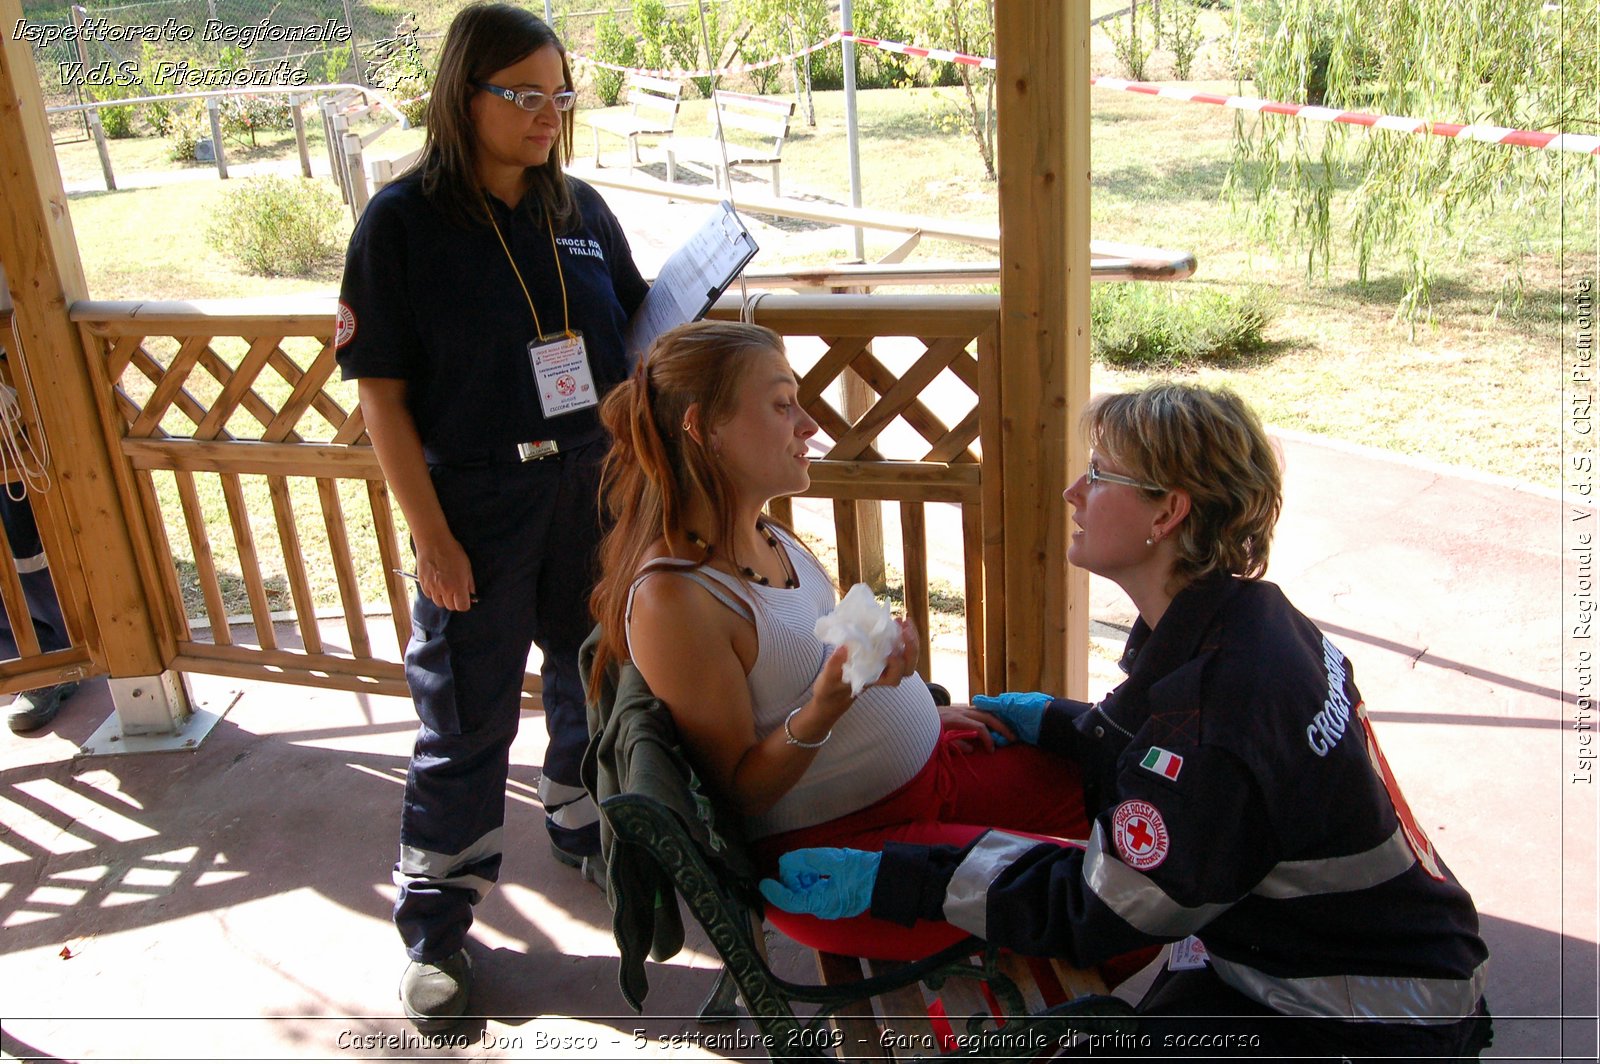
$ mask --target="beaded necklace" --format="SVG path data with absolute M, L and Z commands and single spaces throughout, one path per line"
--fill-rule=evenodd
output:
M 788 575 L 789 566 L 782 552 L 777 537 L 766 524 L 759 524 L 758 528 L 774 552 L 783 564 L 786 574 L 783 585 L 785 589 L 793 589 L 799 586 L 793 575 Z M 747 579 L 761 586 L 771 586 L 770 579 L 747 566 L 738 566 L 739 572 Z M 693 545 L 705 552 L 709 556 L 715 548 L 693 530 L 686 530 L 686 534 Z

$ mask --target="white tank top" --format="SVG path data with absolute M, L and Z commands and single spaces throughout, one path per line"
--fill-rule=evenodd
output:
M 756 838 L 820 824 L 859 810 L 891 794 L 921 771 L 934 751 L 940 730 L 939 715 L 925 684 L 914 675 L 895 687 L 868 687 L 839 721 L 801 779 L 764 814 L 745 817 L 748 834 Z M 800 585 L 792 589 L 745 583 L 722 571 L 690 564 L 655 568 L 635 579 L 626 612 L 631 621 L 632 594 L 645 577 L 662 571 L 690 578 L 755 625 L 758 643 L 757 656 L 747 677 L 758 741 L 781 727 L 789 712 L 809 702 L 815 681 L 833 650 L 814 635 L 815 621 L 833 609 L 837 597 L 832 581 L 813 555 L 774 527 Z

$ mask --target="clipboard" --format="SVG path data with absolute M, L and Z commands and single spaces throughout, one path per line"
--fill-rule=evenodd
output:
M 667 329 L 701 318 L 758 252 L 758 246 L 729 201 L 722 201 L 708 218 L 667 260 L 640 307 L 629 321 L 624 341 L 631 365 L 642 359 L 656 337 Z

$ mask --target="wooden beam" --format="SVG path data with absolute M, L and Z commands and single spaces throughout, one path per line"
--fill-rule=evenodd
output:
M 765 300 L 754 309 L 755 321 L 785 335 L 816 335 L 820 327 L 829 337 L 856 337 L 866 341 L 881 335 L 911 335 L 884 332 L 885 323 L 892 317 L 914 324 L 915 334 L 923 337 L 974 336 L 991 325 L 994 311 L 993 296 L 952 294 L 948 295 L 797 295 L 780 300 Z M 706 316 L 726 320 L 739 320 L 743 307 L 737 292 L 724 293 Z
M 92 664 L 88 651 L 80 647 L 69 647 L 63 650 L 0 663 L 0 694 L 8 694 L 56 684 L 86 675 Z
M 325 477 L 352 479 L 382 480 L 382 471 L 371 447 L 313 443 L 309 444 L 190 440 L 183 439 L 145 440 L 123 440 L 121 450 L 135 469 Z
M 0 33 L 0 187 L 0 261 L 9 276 L 21 349 L 15 353 L 34 380 L 49 384 L 37 389 L 42 426 L 50 446 L 55 481 L 93 613 L 92 648 L 96 661 L 117 677 L 153 676 L 165 670 L 161 647 L 165 613 L 154 605 L 162 589 L 147 578 L 155 571 L 154 554 L 130 470 L 108 442 L 120 433 L 111 406 L 98 403 L 90 367 L 91 358 L 68 314 L 70 305 L 88 295 L 62 183 L 55 162 L 30 45 L 8 33 Z M 23 17 L 19 0 L 0 0 L 0 25 L 12 27 Z
M 1067 509 L 1060 493 L 1087 458 L 1075 430 L 1075 418 L 1089 396 L 1089 4 L 1037 3 L 1032 0 L 997 0 L 995 7 L 1000 225 L 1001 293 L 1000 340 L 1001 514 L 1004 561 L 1004 685 L 1011 690 L 1043 690 L 1078 698 L 1086 694 L 1088 574 L 1068 568 L 1065 559 Z

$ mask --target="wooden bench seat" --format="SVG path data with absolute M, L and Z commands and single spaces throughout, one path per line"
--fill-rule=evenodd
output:
M 732 168 L 767 167 L 773 196 L 781 196 L 780 177 L 781 153 L 795 109 L 793 101 L 716 90 L 713 94 L 714 121 L 720 123 L 721 137 L 672 137 L 663 143 L 667 158 L 667 180 L 674 181 L 679 160 L 708 167 L 718 188 L 729 188 Z
M 628 167 L 630 172 L 641 160 L 639 152 L 639 137 L 644 136 L 670 137 L 673 133 L 681 104 L 682 90 L 681 83 L 631 72 L 627 77 L 625 90 L 627 111 L 584 112 L 583 118 L 590 125 L 593 137 L 595 165 L 601 167 L 601 132 L 623 139 L 628 150 Z

